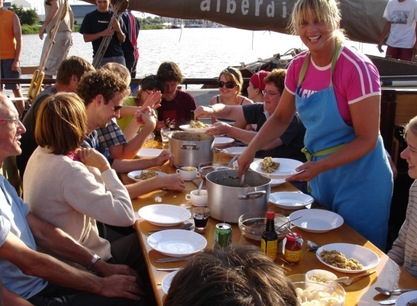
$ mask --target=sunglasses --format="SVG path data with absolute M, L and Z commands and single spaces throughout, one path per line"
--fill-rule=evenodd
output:
M 115 105 L 113 108 L 114 112 L 115 112 L 119 111 L 122 107 L 122 105 Z
M 225 86 L 227 86 L 225 87 L 231 89 L 237 86 L 236 85 L 234 82 L 230 81 L 227 82 L 221 81 L 218 82 L 218 87 L 221 88 Z

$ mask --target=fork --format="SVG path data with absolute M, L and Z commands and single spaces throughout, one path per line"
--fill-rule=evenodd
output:
M 376 272 L 377 271 L 373 270 L 351 278 L 347 278 L 343 277 L 339 279 L 336 279 L 335 281 L 342 284 L 346 286 L 349 286 L 358 280 L 366 276 L 368 276 Z

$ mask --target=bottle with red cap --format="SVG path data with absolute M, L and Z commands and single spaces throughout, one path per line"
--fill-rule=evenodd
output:
M 261 251 L 264 253 L 273 260 L 275 260 L 277 256 L 278 241 L 278 237 L 274 227 L 275 212 L 271 211 L 267 211 L 266 214 L 266 226 L 265 230 L 262 235 L 261 242 Z

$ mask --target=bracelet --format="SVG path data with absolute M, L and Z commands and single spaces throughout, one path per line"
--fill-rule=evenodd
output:
M 102 258 L 96 254 L 93 254 L 93 257 L 87 267 L 88 272 L 89 271 L 92 271 L 93 269 L 94 264 L 99 260 Z

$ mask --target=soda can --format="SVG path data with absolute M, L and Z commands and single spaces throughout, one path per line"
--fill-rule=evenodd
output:
M 230 224 L 224 223 L 217 223 L 216 226 L 214 233 L 215 248 L 225 248 L 231 245 L 232 243 L 232 228 Z

